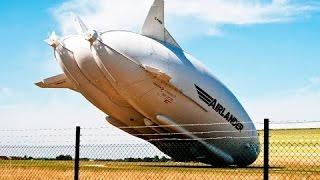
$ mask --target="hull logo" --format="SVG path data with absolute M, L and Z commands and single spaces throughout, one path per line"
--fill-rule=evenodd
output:
M 227 121 L 239 131 L 243 130 L 244 126 L 243 125 L 232 113 L 228 112 L 224 106 L 206 92 L 198 86 L 196 84 L 195 86 L 200 99 L 210 107 L 216 112 L 223 118 Z

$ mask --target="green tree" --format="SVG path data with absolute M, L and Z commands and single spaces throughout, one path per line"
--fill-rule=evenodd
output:
M 56 157 L 56 160 L 72 160 L 72 157 L 69 155 L 60 155 Z

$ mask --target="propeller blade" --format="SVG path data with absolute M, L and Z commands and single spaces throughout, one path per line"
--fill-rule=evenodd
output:
M 74 20 L 76 27 L 77 30 L 79 34 L 85 34 L 89 29 L 79 16 L 75 15 L 74 16 Z
M 74 21 L 75 21 L 78 33 L 83 35 L 85 39 L 91 43 L 93 43 L 99 36 L 97 32 L 97 31 L 94 30 L 89 28 L 88 27 L 81 19 L 79 16 L 75 16 Z
M 49 37 L 48 39 L 44 40 L 46 43 L 55 48 L 60 44 L 59 38 L 54 31 L 53 31 Z

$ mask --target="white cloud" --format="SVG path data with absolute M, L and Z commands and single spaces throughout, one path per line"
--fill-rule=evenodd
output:
M 179 16 L 192 16 L 196 17 L 201 20 L 216 24 L 239 24 L 237 25 L 246 24 L 269 23 L 278 22 L 282 22 L 291 20 L 319 8 L 319 7 L 306 2 L 296 3 L 286 0 L 274 0 L 270 2 L 255 0 L 231 0 L 227 1 L 223 0 L 182 0 L 184 1 L 178 0 L 174 1 L 169 1 L 168 6 L 168 11 Z
M 167 0 L 166 5 L 167 22 L 172 26 L 180 26 L 178 27 L 169 27 L 169 29 L 173 29 L 178 32 L 187 28 L 191 28 L 190 24 L 195 24 L 189 21 L 199 21 L 199 24 L 204 24 L 197 33 L 204 33 L 208 35 L 220 35 L 219 25 L 230 24 L 243 25 L 248 24 L 271 23 L 292 21 L 297 18 L 304 17 L 314 11 L 319 9 L 319 4 L 306 1 L 275 0 L 267 2 L 260 0 L 230 0 L 228 1 L 222 0 Z M 74 33 L 73 23 L 71 23 L 70 12 L 74 12 L 84 19 L 89 24 L 98 29 L 124 29 L 138 31 L 142 24 L 152 2 L 152 0 L 99 0 L 70 0 L 65 2 L 53 10 L 55 16 L 61 26 L 61 30 L 64 35 Z M 176 23 L 170 23 L 173 19 Z
M 208 28 L 208 30 L 207 35 L 212 36 L 221 36 L 224 34 L 220 31 L 222 30 L 220 30 L 216 27 L 212 27 Z
M 31 101 L 32 100 L 22 100 L 18 102 L 8 103 L 0 105 L 0 115 L 1 119 L 8 123 L 1 124 L 1 129 L 8 129 L 12 128 L 16 129 L 23 128 L 21 129 L 30 128 L 40 128 L 45 127 L 50 128 L 73 127 L 77 125 L 90 126 L 100 126 L 105 125 L 104 114 L 74 92 L 57 94 L 53 92 L 51 96 L 46 98 L 44 102 L 39 101 L 35 99 Z M 62 100 L 61 97 L 62 97 L 69 100 Z
M 52 11 L 61 26 L 61 30 L 63 34 L 69 34 L 75 32 L 74 25 L 72 21 L 72 13 L 75 13 L 81 17 L 89 25 L 95 28 L 100 30 L 105 29 L 118 29 L 137 30 L 141 26 L 149 8 L 152 2 L 145 0 L 137 0 L 133 1 L 127 0 L 121 0 L 117 1 L 109 0 L 72 0 L 64 2 L 61 6 Z

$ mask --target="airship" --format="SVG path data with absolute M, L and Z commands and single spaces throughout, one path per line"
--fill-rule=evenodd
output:
M 78 16 L 74 17 L 78 33 L 67 37 L 59 37 L 54 33 L 45 41 L 54 49 L 54 56 L 64 73 L 41 81 L 35 84 L 42 88 L 67 88 L 82 94 L 91 103 L 106 114 L 106 120 L 112 125 L 119 128 L 128 133 L 151 143 L 164 153 L 176 161 L 189 161 L 200 162 L 215 166 L 237 166 L 241 167 L 250 165 L 257 159 L 260 149 L 257 131 L 253 122 L 233 93 L 204 66 L 195 58 L 184 50 L 170 34 L 165 26 L 164 15 L 164 0 L 154 0 L 140 33 L 120 30 L 113 30 L 100 32 L 86 25 Z

